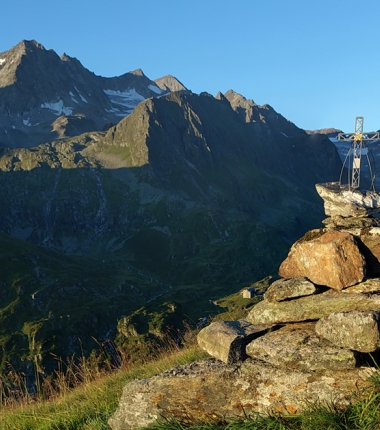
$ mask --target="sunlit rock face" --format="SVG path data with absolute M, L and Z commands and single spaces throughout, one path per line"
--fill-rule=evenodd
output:
M 372 191 L 361 191 L 357 189 L 350 188 L 346 185 L 342 185 L 337 182 L 329 182 L 331 183 L 317 184 L 315 185 L 318 193 L 324 201 L 324 208 L 327 216 L 358 217 L 365 217 L 380 212 L 380 195 Z
M 335 231 L 325 231 L 323 229 L 310 231 L 293 245 L 287 257 L 281 265 L 279 269 L 279 276 L 286 278 L 299 277 L 303 276 L 308 278 L 314 283 L 320 285 L 324 285 L 336 290 L 341 290 L 346 287 L 353 285 L 363 280 L 365 273 L 365 260 L 359 249 L 354 237 L 350 233 Z

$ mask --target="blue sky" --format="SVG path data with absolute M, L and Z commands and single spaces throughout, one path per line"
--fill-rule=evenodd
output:
M 35 39 L 47 49 L 52 49 L 60 55 L 64 52 L 80 60 L 84 66 L 98 75 L 115 76 L 139 68 L 152 80 L 168 74 L 173 75 L 195 93 L 206 91 L 213 95 L 232 89 L 261 105 L 268 103 L 277 111 L 300 127 L 311 130 L 327 127 L 336 127 L 348 132 L 353 131 L 356 116 L 364 116 L 364 127 L 367 132 L 380 129 L 379 95 L 380 91 L 380 33 L 377 21 L 380 16 L 380 0 L 217 0 L 64 0 L 0 0 L 1 12 L 0 39 L 0 52 L 5 51 L 24 39 Z

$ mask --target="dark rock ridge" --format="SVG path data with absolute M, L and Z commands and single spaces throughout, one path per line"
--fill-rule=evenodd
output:
M 198 343 L 208 353 L 219 361 L 219 366 L 211 370 L 208 360 L 190 366 L 203 368 L 198 372 L 188 372 L 187 365 L 148 380 L 136 381 L 126 385 L 117 411 L 109 421 L 113 430 L 130 429 L 147 426 L 160 417 L 175 418 L 187 423 L 214 418 L 222 421 L 256 412 L 293 414 L 301 412 L 308 402 L 332 403 L 338 407 L 349 404 L 358 389 L 365 387 L 365 380 L 377 370 L 374 362 L 380 355 L 380 278 L 364 278 L 367 270 L 373 273 L 372 263 L 378 266 L 380 259 L 377 249 L 378 240 L 367 241 L 367 253 L 360 254 L 365 245 L 361 240 L 360 230 L 355 232 L 341 231 L 338 225 L 330 228 L 310 231 L 293 245 L 288 257 L 281 265 L 279 274 L 286 272 L 287 277 L 273 282 L 264 295 L 264 300 L 252 307 L 243 321 L 215 321 L 198 333 Z
M 44 142 L 67 136 L 73 136 L 88 131 L 102 130 L 110 124 L 115 124 L 132 111 L 140 101 L 173 91 L 169 88 L 186 89 L 173 77 L 165 77 L 160 80 L 162 88 L 145 76 L 140 69 L 117 77 L 107 78 L 97 76 L 85 68 L 77 59 L 64 54 L 60 57 L 52 50 L 47 50 L 37 42 L 24 40 L 8 51 L 0 53 L 0 145 L 7 147 L 28 147 Z M 57 119 L 62 124 L 59 131 L 54 124 Z

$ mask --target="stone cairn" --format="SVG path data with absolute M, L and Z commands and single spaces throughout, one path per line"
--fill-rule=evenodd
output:
M 144 427 L 160 417 L 174 417 L 182 421 L 212 420 L 258 412 L 298 413 L 308 404 L 316 401 L 345 405 L 349 403 L 354 392 L 368 386 L 368 377 L 377 370 L 374 361 L 380 353 L 380 220 L 372 216 L 380 210 L 380 196 L 375 193 L 349 189 L 336 183 L 316 184 L 317 191 L 324 201 L 325 214 L 329 217 L 323 221 L 325 227 L 309 231 L 292 246 L 288 255 L 279 268 L 280 279 L 272 283 L 264 295 L 264 299 L 253 307 L 245 320 L 213 322 L 198 333 L 198 343 L 212 358 L 173 369 L 149 380 L 135 381 L 126 386 L 118 410 L 109 423 L 114 430 Z

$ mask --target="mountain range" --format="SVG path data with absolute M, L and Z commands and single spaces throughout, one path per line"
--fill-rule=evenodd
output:
M 79 351 L 87 353 L 109 337 L 125 348 L 133 348 L 143 339 L 159 337 L 168 326 L 179 328 L 183 319 L 196 320 L 219 311 L 212 301 L 270 275 L 276 276 L 278 266 L 292 243 L 309 229 L 318 226 L 323 218 L 323 205 L 314 188 L 314 183 L 335 180 L 339 177 L 341 162 L 335 147 L 325 134 L 305 132 L 268 105 L 260 106 L 231 90 L 224 94 L 192 93 L 171 75 L 151 81 L 140 70 L 113 78 L 102 78 L 86 70 L 78 60 L 46 50 L 36 42 L 24 41 L 0 55 L 0 184 L 1 193 L 0 220 L 1 299 L 0 308 L 0 364 L 4 370 L 8 363 L 32 376 L 35 365 L 40 373 L 55 367 L 52 353 L 63 358 Z
M 162 95 L 174 90 L 186 90 L 184 86 L 172 76 L 162 77 L 155 82 L 148 79 L 140 69 L 130 72 L 118 77 L 108 78 L 97 76 L 85 68 L 77 59 L 64 54 L 60 57 L 52 50 L 47 50 L 37 42 L 24 40 L 8 51 L 0 53 L 0 145 L 11 147 L 29 147 L 42 142 L 48 142 L 58 138 L 77 135 L 87 131 L 102 130 L 118 122 L 132 111 L 140 101 L 150 97 Z

